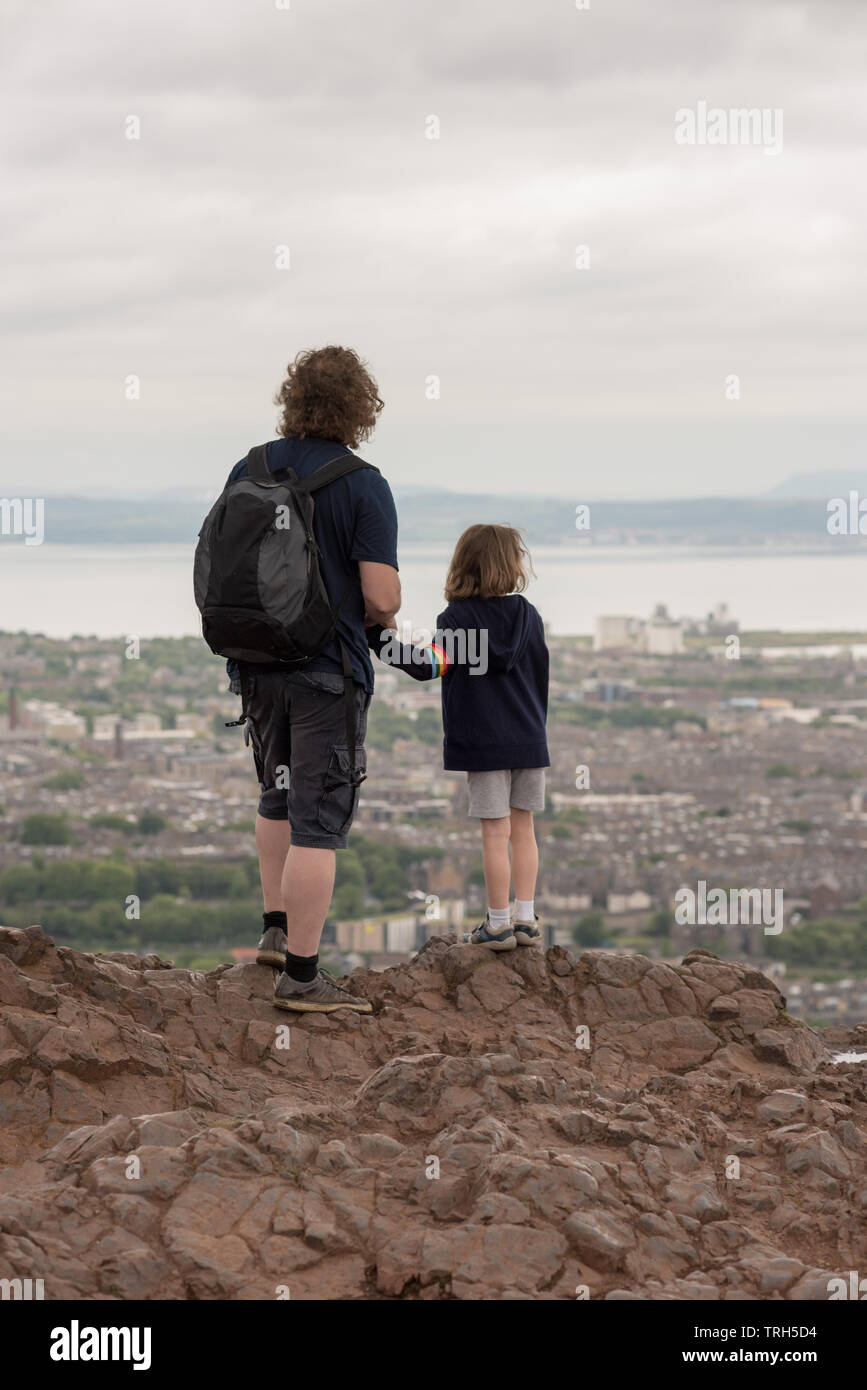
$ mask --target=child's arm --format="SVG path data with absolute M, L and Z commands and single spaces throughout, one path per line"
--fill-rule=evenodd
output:
M 421 681 L 427 681 L 443 676 L 448 668 L 449 663 L 444 648 L 435 642 L 418 646 L 401 642 L 396 631 L 376 626 L 366 628 L 369 646 L 385 664 L 404 671 L 414 679 Z

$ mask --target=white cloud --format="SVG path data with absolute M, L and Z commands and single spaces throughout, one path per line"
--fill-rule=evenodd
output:
M 396 482 L 570 492 L 578 449 L 596 495 L 755 490 L 805 468 L 851 464 L 859 447 L 864 351 L 861 327 L 864 109 L 859 63 L 867 22 L 858 7 L 840 3 L 609 0 L 578 12 L 563 0 L 458 0 L 425 7 L 388 0 L 294 0 L 290 12 L 243 0 L 150 0 L 149 5 L 7 3 L 6 124 L 16 131 L 3 181 L 12 201 L 3 379 L 8 474 L 51 487 L 145 472 L 154 483 L 209 482 L 275 424 L 271 398 L 286 361 L 301 347 L 332 340 L 354 343 L 372 362 L 388 405 L 371 455 Z M 676 147 L 673 112 L 696 102 L 784 108 L 784 153 L 772 159 L 756 148 Z M 141 375 L 142 400 L 123 400 L 123 378 Z M 274 270 L 274 246 L 289 243 L 293 269 Z M 742 376 L 741 400 L 724 400 L 724 377 Z M 427 373 L 441 375 L 441 400 L 424 400 Z M 141 141 L 123 138 L 128 114 L 142 120 Z M 441 140 L 424 139 L 426 115 L 440 116 Z M 590 246 L 591 269 L 574 269 L 576 244 Z

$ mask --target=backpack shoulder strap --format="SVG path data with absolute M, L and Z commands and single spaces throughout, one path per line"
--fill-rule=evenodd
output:
M 360 773 L 356 767 L 357 757 L 357 719 L 354 675 L 348 650 L 343 640 L 339 639 L 343 671 L 344 691 L 344 710 L 346 737 L 349 762 L 350 783 L 354 787 L 358 787 L 366 778 L 366 773 Z
M 350 454 L 340 456 L 320 467 L 305 479 L 301 479 L 297 484 L 298 489 L 311 493 L 316 491 L 351 472 L 362 469 L 367 469 L 379 473 L 379 469 L 363 460 Z
M 267 462 L 267 443 L 249 449 L 247 460 L 248 478 L 258 482 L 270 482 L 271 474 Z

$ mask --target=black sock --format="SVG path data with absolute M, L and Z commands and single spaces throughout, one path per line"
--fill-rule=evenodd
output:
M 266 931 L 272 928 L 277 928 L 285 932 L 287 929 L 287 919 L 285 911 L 265 911 L 263 915 L 264 926 Z
M 315 979 L 318 967 L 318 953 L 308 957 L 297 956 L 287 951 L 285 957 L 285 972 L 295 981 L 301 983 L 309 983 Z

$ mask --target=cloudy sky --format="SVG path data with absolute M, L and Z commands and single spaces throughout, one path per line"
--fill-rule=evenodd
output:
M 435 484 L 468 490 L 547 492 L 576 498 L 754 493 L 806 469 L 863 466 L 866 8 L 848 0 L 593 0 L 582 10 L 571 0 L 291 0 L 291 9 L 267 0 L 5 0 L 3 57 L 6 296 L 3 333 L 4 492 L 214 486 L 249 446 L 275 434 L 274 390 L 296 350 L 333 341 L 355 345 L 374 367 L 387 408 L 367 454 L 397 486 Z M 708 107 L 782 109 L 782 148 L 675 143 L 675 111 Z M 125 400 L 125 379 L 140 377 L 140 400 Z M 279 245 L 289 245 L 289 270 L 274 265 Z M 576 267 L 576 246 L 588 247 L 589 268 Z M 426 398 L 429 377 L 439 377 L 439 399 Z M 740 399 L 727 399 L 729 377 L 739 378 Z

